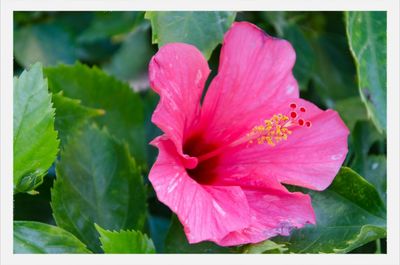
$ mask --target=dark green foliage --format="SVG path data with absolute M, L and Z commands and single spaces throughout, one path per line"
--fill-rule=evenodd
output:
M 51 204 L 57 225 L 74 234 L 94 251 L 100 251 L 97 233 L 93 224 L 96 223 L 105 228 L 114 230 L 127 229 L 142 230 L 146 216 L 146 190 L 139 170 L 126 145 L 118 142 L 105 130 L 101 130 L 94 126 L 88 126 L 81 133 L 70 139 L 61 154 L 61 158 L 56 168 L 57 177 L 52 192 L 52 200 Z
M 87 107 L 100 109 L 104 110 L 104 114 L 95 118 L 95 122 L 100 126 L 107 126 L 110 133 L 127 142 L 130 150 L 132 154 L 139 163 L 144 163 L 146 158 L 144 136 L 143 121 L 144 123 L 143 105 L 138 95 L 125 83 L 118 80 L 113 77 L 106 74 L 96 67 L 90 68 L 85 65 L 77 63 L 73 66 L 60 65 L 56 67 L 46 68 L 45 73 L 49 81 L 49 89 L 54 93 L 62 92 L 67 97 L 80 100 L 82 105 Z

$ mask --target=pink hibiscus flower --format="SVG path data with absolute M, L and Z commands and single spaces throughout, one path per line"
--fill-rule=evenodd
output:
M 296 54 L 289 42 L 269 36 L 249 22 L 235 23 L 225 35 L 221 52 L 218 74 L 212 81 L 202 102 L 201 98 L 207 78 L 210 72 L 206 60 L 194 46 L 181 43 L 174 43 L 163 46 L 150 62 L 149 75 L 151 86 L 160 96 L 160 101 L 151 119 L 164 133 L 150 143 L 159 148 L 159 155 L 150 172 L 149 177 L 159 200 L 168 206 L 179 218 L 189 242 L 212 241 L 222 246 L 229 246 L 248 243 L 256 243 L 277 235 L 288 235 L 292 228 L 300 228 L 307 223 L 316 224 L 310 196 L 299 192 L 289 192 L 281 183 L 296 185 L 316 190 L 322 190 L 328 187 L 337 173 L 346 156 L 348 129 L 334 110 L 323 111 L 311 103 L 299 98 L 298 85 L 292 74 Z

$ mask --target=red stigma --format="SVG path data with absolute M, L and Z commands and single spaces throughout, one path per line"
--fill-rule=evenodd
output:
M 303 119 L 299 119 L 298 122 L 299 125 L 302 126 L 304 125 L 304 120 Z
M 310 121 L 307 121 L 306 124 L 307 127 L 311 127 L 311 125 L 312 125 Z
M 306 112 L 306 109 L 304 107 L 300 107 L 300 111 L 302 112 Z
M 294 109 L 298 106 L 294 103 L 291 103 L 290 106 L 290 108 Z
M 293 111 L 293 112 L 290 113 L 291 118 L 293 118 L 293 119 L 297 117 L 297 113 Z

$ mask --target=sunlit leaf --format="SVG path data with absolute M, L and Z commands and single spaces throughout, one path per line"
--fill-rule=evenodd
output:
M 144 234 L 138 231 L 130 230 L 110 231 L 102 228 L 96 224 L 95 227 L 100 235 L 100 239 L 102 246 L 102 248 L 106 254 L 118 254 L 127 253 L 136 254 L 140 253 L 145 254 L 155 253 L 155 248 L 153 242 Z
M 57 138 L 57 133 L 54 129 L 54 110 L 51 103 L 51 95 L 48 93 L 47 82 L 43 77 L 42 67 L 40 63 L 36 63 L 29 71 L 24 71 L 19 78 L 14 78 L 14 99 L 13 125 L 14 135 L 13 140 L 14 162 L 13 180 L 14 186 L 14 192 L 28 192 L 32 191 L 43 182 L 43 177 L 55 159 L 58 152 L 59 141 Z

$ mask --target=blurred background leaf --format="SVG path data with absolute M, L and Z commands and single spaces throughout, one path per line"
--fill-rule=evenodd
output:
M 352 131 L 354 130 L 354 127 L 357 121 L 363 121 L 361 120 L 367 121 L 368 119 L 366 110 L 364 105 L 359 97 L 350 97 L 348 98 L 336 101 L 336 103 L 335 110 L 338 111 L 341 117 L 349 129 Z
M 27 67 L 36 62 L 40 62 L 46 65 L 55 64 L 61 62 L 69 64 L 73 63 L 77 59 L 76 48 L 70 36 L 59 25 L 45 24 L 28 25 L 20 28 L 15 31 L 14 43 L 15 57 L 18 62 L 25 67 Z M 29 50 L 25 48 L 29 46 Z
M 95 12 L 92 20 L 88 27 L 82 32 L 80 34 L 78 38 L 78 42 L 86 43 L 90 43 L 95 42 L 101 40 L 108 39 L 118 35 L 128 34 L 130 32 L 135 29 L 142 19 L 145 12 Z
M 148 89 L 147 72 L 148 64 L 154 52 L 152 46 L 150 45 L 150 27 L 149 22 L 145 21 L 133 31 L 128 34 L 123 41 L 118 51 L 114 54 L 109 63 L 104 65 L 104 70 L 120 79 L 128 81 L 136 90 Z

